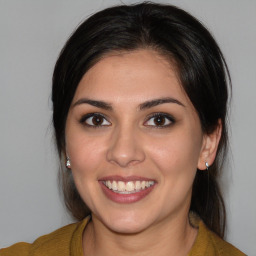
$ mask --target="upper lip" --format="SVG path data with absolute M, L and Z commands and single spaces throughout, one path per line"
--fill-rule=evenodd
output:
M 132 181 L 155 181 L 155 179 L 149 178 L 138 176 L 124 176 L 116 175 L 112 175 L 110 176 L 106 176 L 99 179 L 99 181 L 108 181 L 106 180 L 113 181 L 121 181 L 125 182 Z

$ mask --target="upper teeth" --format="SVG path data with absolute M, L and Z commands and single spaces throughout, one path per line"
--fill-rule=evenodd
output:
M 108 180 L 103 182 L 105 185 L 105 186 L 114 191 L 123 193 L 130 192 L 134 192 L 142 190 L 151 186 L 156 182 L 152 181 L 130 181 L 126 182 L 120 181 L 112 181 Z

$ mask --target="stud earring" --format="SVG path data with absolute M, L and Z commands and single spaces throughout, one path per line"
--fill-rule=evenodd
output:
M 69 170 L 71 168 L 71 164 L 70 159 L 71 158 L 67 157 L 66 162 L 66 166 Z
M 208 171 L 209 170 L 209 166 L 208 162 L 205 162 L 206 170 Z

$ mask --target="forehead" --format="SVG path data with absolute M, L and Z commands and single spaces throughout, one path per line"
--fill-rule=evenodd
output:
M 140 102 L 155 98 L 167 97 L 168 96 L 177 98 L 178 100 L 189 101 L 180 83 L 178 76 L 176 65 L 159 54 L 152 50 L 137 50 L 131 52 L 113 53 L 109 54 L 96 63 L 83 77 L 80 82 L 74 97 L 74 101 L 79 99 L 81 97 L 91 97 L 102 100 L 108 101 L 125 102 L 123 103 Z

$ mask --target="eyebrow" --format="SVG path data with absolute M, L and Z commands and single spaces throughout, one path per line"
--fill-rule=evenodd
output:
M 139 106 L 139 110 L 143 110 L 151 108 L 162 104 L 169 103 L 174 103 L 184 107 L 186 106 L 176 99 L 169 97 L 165 97 L 167 98 L 162 98 L 150 100 L 140 104 Z M 83 104 L 87 104 L 106 110 L 112 111 L 113 109 L 111 104 L 106 102 L 97 100 L 92 100 L 87 98 L 84 98 L 80 99 L 71 106 L 73 107 Z
M 169 103 L 174 103 L 179 105 L 185 107 L 185 105 L 181 103 L 181 102 L 176 99 L 169 97 L 165 97 L 167 98 L 161 98 L 148 101 L 145 102 L 139 105 L 139 109 L 142 110 L 149 109 L 149 108 L 157 106 L 162 104 Z
M 113 109 L 110 103 L 108 103 L 103 101 L 93 100 L 87 98 L 83 98 L 81 99 L 80 99 L 76 102 L 74 103 L 72 107 L 74 107 L 78 105 L 84 104 L 88 104 L 96 107 L 101 108 L 105 110 L 113 110 Z

